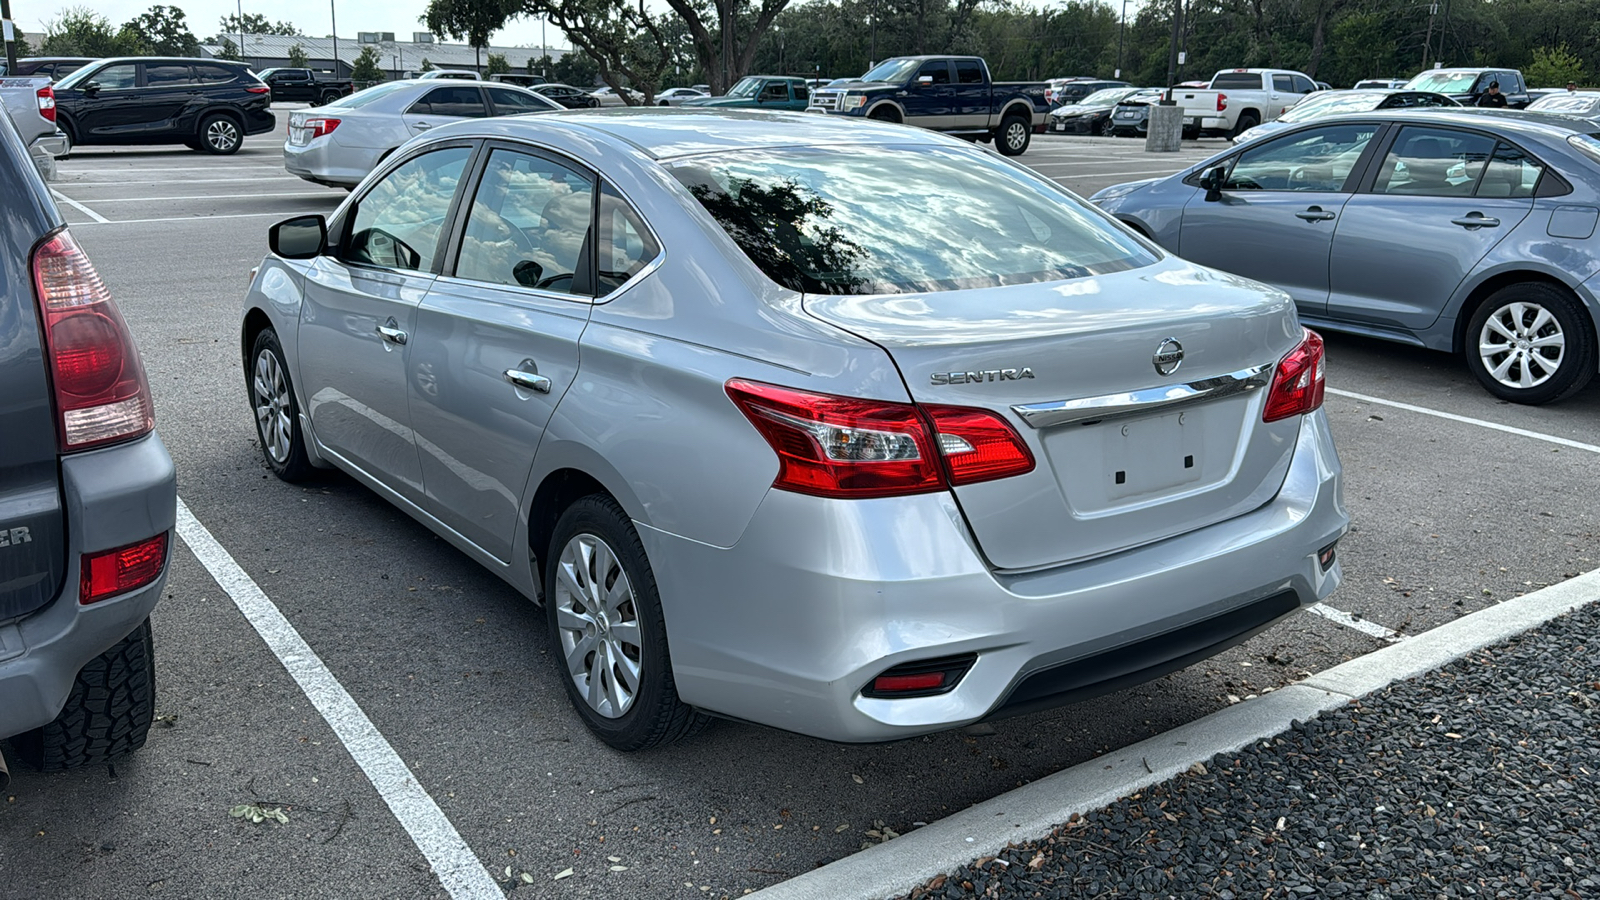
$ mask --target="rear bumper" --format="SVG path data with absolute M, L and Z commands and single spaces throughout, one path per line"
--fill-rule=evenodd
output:
M 859 742 L 898 739 L 1072 701 L 1152 678 L 1220 651 L 1334 591 L 1342 576 L 1338 562 L 1324 571 L 1316 555 L 1344 535 L 1349 520 L 1342 501 L 1340 466 L 1321 411 L 1303 419 L 1293 462 L 1277 497 L 1255 511 L 1166 541 L 1085 562 L 1021 575 L 997 575 L 980 558 L 953 498 L 946 494 L 868 501 L 835 501 L 771 491 L 735 547 L 717 548 L 639 526 L 662 595 L 678 691 L 686 702 L 711 712 L 836 741 Z M 864 697 L 861 690 L 892 665 L 973 653 L 978 659 L 952 692 L 901 700 Z
M 42 136 L 34 140 L 30 146 L 30 151 L 35 155 L 45 155 L 56 158 L 66 155 L 69 149 L 68 142 L 65 134 L 59 131 L 54 134 Z
M 151 435 L 136 442 L 64 458 L 61 467 L 69 528 L 65 588 L 51 604 L 27 617 L 0 626 L 0 738 L 13 736 L 51 722 L 59 713 L 81 668 L 134 630 L 151 612 L 161 595 L 170 566 L 175 518 L 175 479 L 172 461 L 158 437 Z M 157 580 L 140 589 L 87 606 L 78 605 L 79 562 L 83 553 L 129 545 L 162 533 L 169 533 L 168 563 Z
M 267 110 L 264 104 L 262 109 L 248 109 L 244 110 L 245 126 L 245 134 L 254 135 L 273 131 L 276 127 L 276 116 Z
M 286 140 L 283 146 L 285 169 L 290 173 L 317 184 L 352 187 L 358 184 L 373 168 L 381 151 L 376 149 L 350 148 L 336 143 L 328 136 L 302 146 L 295 146 Z

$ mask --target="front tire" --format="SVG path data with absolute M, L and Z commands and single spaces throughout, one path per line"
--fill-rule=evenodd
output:
M 229 116 L 221 114 L 211 114 L 202 119 L 196 139 L 200 149 L 214 155 L 231 155 L 237 152 L 242 144 L 243 134 L 237 122 Z
M 1025 117 L 1018 115 L 1011 115 L 1004 118 L 995 135 L 996 146 L 1001 154 L 1007 156 L 1020 156 L 1028 148 L 1031 138 L 1031 125 Z
M 1490 295 L 1473 313 L 1466 335 L 1467 366 L 1489 392 L 1510 402 L 1537 405 L 1563 400 L 1585 387 L 1596 373 L 1595 327 L 1578 301 L 1565 291 L 1550 284 L 1526 283 L 1507 286 Z
M 657 585 L 641 542 L 627 515 L 612 498 L 597 493 L 574 502 L 559 518 L 545 560 L 545 607 L 569 699 L 587 727 L 602 741 L 620 751 L 638 751 L 664 745 L 698 733 L 710 719 L 682 702 L 676 692 Z
M 246 372 L 246 379 L 259 442 L 268 467 L 281 480 L 292 484 L 306 480 L 313 472 L 306 449 L 304 436 L 300 425 L 298 404 L 280 341 L 273 328 L 265 328 L 256 336 Z
M 150 624 L 147 618 L 130 634 L 81 669 L 62 710 L 53 722 L 10 739 L 20 759 L 43 772 L 56 772 L 107 761 L 144 747 L 153 718 L 155 688 L 153 646 Z

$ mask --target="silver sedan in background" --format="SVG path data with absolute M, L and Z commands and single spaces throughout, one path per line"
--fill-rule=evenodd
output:
M 286 171 L 318 184 L 349 188 L 359 183 L 373 167 L 411 137 L 459 119 L 558 111 L 564 107 L 545 97 L 514 85 L 444 78 L 388 82 L 342 97 L 328 105 L 291 113 L 284 149 Z
M 1074 701 L 1167 673 L 1232 645 L 1330 594 L 1343 576 L 1333 547 L 1348 525 L 1326 412 L 1321 338 L 1303 329 L 1284 293 L 1192 265 L 1129 233 L 1055 183 L 954 138 L 895 125 L 797 114 L 646 109 L 458 121 L 404 146 L 334 214 L 279 222 L 244 305 L 240 358 L 267 466 L 290 482 L 323 465 L 343 469 L 545 607 L 552 658 L 578 715 L 603 742 L 637 750 L 693 734 L 713 713 L 839 741 L 893 740 Z
M 1600 364 L 1600 227 L 1600 126 L 1580 118 L 1516 110 L 1437 109 L 1342 115 L 1301 124 L 1208 159 L 1172 176 L 1108 187 L 1092 197 L 1103 209 L 1187 259 L 1273 285 L 1295 298 L 1301 318 L 1314 325 L 1464 355 L 1468 368 L 1491 394 L 1517 403 L 1543 404 L 1571 396 L 1590 382 Z
M 657 106 L 677 106 L 688 100 L 705 98 L 711 95 L 707 92 L 687 87 L 678 87 L 665 90 L 655 95 Z

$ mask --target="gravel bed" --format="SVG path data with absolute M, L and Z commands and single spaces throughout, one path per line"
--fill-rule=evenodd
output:
M 1600 650 L 1600 605 L 1593 605 L 1411 682 L 1404 682 L 1240 752 L 1196 766 L 1187 774 L 1072 821 L 1041 841 L 1018 845 L 918 888 L 908 898 L 1253 898 L 1600 898 Z

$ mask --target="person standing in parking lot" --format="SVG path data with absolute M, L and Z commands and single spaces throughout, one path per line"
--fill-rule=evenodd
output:
M 1574 81 L 1569 81 L 1566 85 L 1566 91 L 1569 93 L 1575 93 L 1577 90 L 1577 83 Z
M 1500 92 L 1499 81 L 1494 81 L 1489 84 L 1487 92 L 1479 97 L 1476 104 L 1479 107 L 1506 108 L 1507 104 L 1506 96 Z

